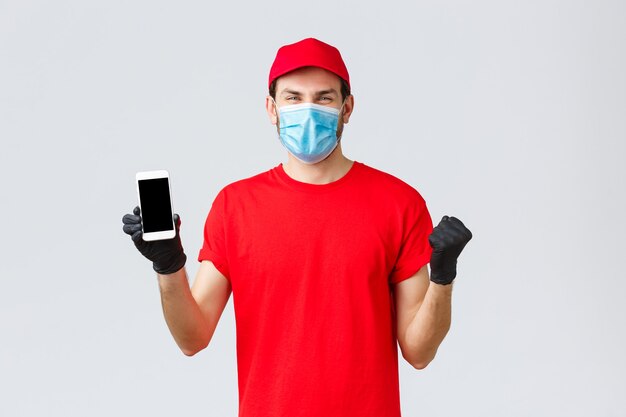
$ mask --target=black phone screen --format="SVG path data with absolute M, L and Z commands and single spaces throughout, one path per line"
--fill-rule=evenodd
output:
M 170 195 L 169 190 L 168 178 L 145 179 L 138 181 L 141 212 L 143 227 L 145 233 L 173 230 L 172 212 Z

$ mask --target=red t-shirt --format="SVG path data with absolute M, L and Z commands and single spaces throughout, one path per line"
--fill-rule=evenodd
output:
M 332 183 L 321 185 L 303 183 L 288 177 L 281 164 L 265 172 L 227 185 L 216 196 L 206 220 L 203 245 L 198 260 L 210 260 L 231 283 L 235 315 L 239 398 L 239 417 L 400 417 L 400 409 L 396 320 L 391 289 L 393 284 L 410 277 L 429 261 L 431 253 L 428 237 L 432 230 L 432 222 L 424 200 L 414 188 L 394 176 L 355 161 L 348 173 Z

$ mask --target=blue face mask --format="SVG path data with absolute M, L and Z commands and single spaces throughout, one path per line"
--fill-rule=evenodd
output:
M 292 155 L 305 164 L 314 164 L 323 160 L 331 154 L 338 144 L 337 129 L 340 110 L 331 107 L 310 103 L 302 103 L 293 105 L 284 106 L 279 109 L 279 137 L 282 143 Z

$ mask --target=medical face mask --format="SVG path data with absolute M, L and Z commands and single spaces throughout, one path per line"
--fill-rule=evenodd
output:
M 338 144 L 337 129 L 340 110 L 335 108 L 320 105 L 312 103 L 303 103 L 281 107 L 278 111 L 279 117 L 279 137 L 282 143 L 292 155 L 305 164 L 314 164 L 323 160 L 332 153 Z

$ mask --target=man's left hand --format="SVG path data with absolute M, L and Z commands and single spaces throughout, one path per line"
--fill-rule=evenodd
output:
M 450 284 L 456 276 L 456 269 L 457 259 L 465 246 L 472 237 L 471 231 L 465 227 L 463 223 L 458 219 L 454 217 L 443 216 L 442 220 L 433 230 L 429 238 L 429 242 L 433 250 L 430 261 L 431 273 L 430 280 L 437 284 L 446 285 Z

